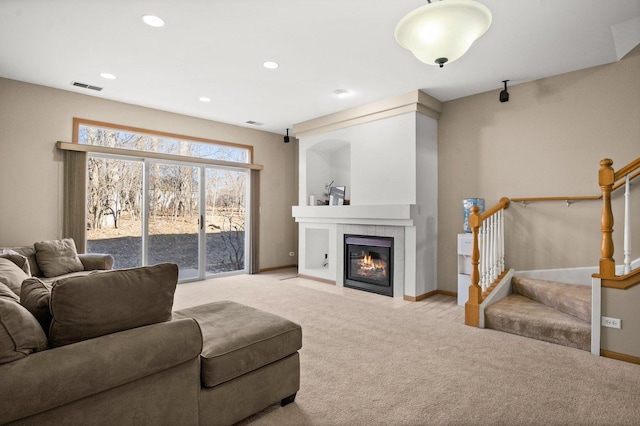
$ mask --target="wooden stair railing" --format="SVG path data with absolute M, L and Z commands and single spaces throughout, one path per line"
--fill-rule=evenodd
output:
M 525 205 L 529 202 L 540 201 L 566 201 L 568 206 L 574 201 L 603 200 L 601 230 L 602 234 L 601 257 L 599 264 L 600 273 L 592 275 L 596 278 L 600 278 L 602 287 L 625 289 L 640 283 L 640 268 L 633 271 L 629 270 L 630 258 L 628 249 L 629 245 L 630 234 L 628 222 L 630 217 L 629 206 L 629 195 L 630 181 L 640 176 L 640 157 L 615 172 L 612 167 L 613 161 L 609 159 L 604 159 L 600 162 L 599 179 L 602 194 L 593 196 L 559 196 L 547 197 L 503 198 L 494 206 L 483 213 L 479 213 L 479 208 L 474 206 L 469 217 L 469 225 L 472 230 L 473 242 L 471 257 L 472 269 L 471 273 L 468 300 L 465 305 L 465 325 L 479 327 L 479 318 L 480 306 L 498 282 L 499 283 L 507 272 L 504 267 L 504 252 L 501 253 L 497 269 L 492 259 L 483 250 L 481 258 L 481 246 L 487 247 L 480 243 L 480 235 L 484 225 L 495 217 L 496 213 L 502 214 L 503 210 L 509 207 L 510 201 L 521 202 Z M 626 186 L 625 199 L 625 273 L 619 276 L 615 275 L 614 247 L 612 235 L 613 229 L 613 215 L 611 205 L 611 193 L 622 186 Z M 500 217 L 500 233 L 504 231 L 502 220 Z M 489 270 L 489 280 L 487 280 L 487 270 Z M 499 238 L 504 238 L 503 233 Z
M 626 289 L 640 283 L 640 269 L 630 270 L 630 208 L 630 181 L 640 174 L 640 157 L 616 171 L 612 168 L 613 160 L 606 158 L 600 161 L 599 182 L 602 192 L 602 205 L 601 228 L 602 237 L 601 248 L 601 257 L 599 263 L 599 273 L 592 275 L 596 278 L 600 278 L 602 287 L 608 287 L 622 289 Z M 623 275 L 617 276 L 615 262 L 613 258 L 614 251 L 613 232 L 614 218 L 611 203 L 611 192 L 622 185 L 626 185 L 625 200 L 625 214 L 624 247 L 625 254 L 624 271 Z
M 604 195 L 600 194 L 601 195 L 585 196 L 559 196 L 537 197 L 511 197 L 509 201 L 522 203 L 525 207 L 529 202 L 550 201 L 565 201 L 569 205 L 576 201 L 593 201 L 602 199 Z M 612 193 L 626 184 L 626 182 L 621 180 L 612 186 Z M 640 176 L 640 169 L 634 173 L 630 173 L 628 176 L 630 181 Z
M 469 225 L 472 230 L 471 275 L 468 300 L 465 305 L 465 324 L 479 328 L 479 312 L 480 305 L 494 286 L 501 280 L 505 273 L 504 256 L 504 226 L 502 214 L 504 210 L 510 206 L 509 198 L 502 198 L 496 205 L 481 214 L 478 206 L 473 206 L 469 218 Z M 482 245 L 479 237 L 482 231 Z M 479 265 L 482 259 L 482 267 Z

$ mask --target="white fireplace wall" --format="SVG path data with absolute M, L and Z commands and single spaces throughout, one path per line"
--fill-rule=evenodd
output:
M 416 299 L 437 289 L 437 219 L 438 215 L 437 120 L 416 111 L 321 133 L 300 136 L 300 185 L 299 192 L 300 206 L 293 206 L 292 213 L 299 225 L 299 274 L 334 281 L 340 287 L 344 282 L 344 255 L 343 240 L 345 232 L 363 235 L 397 236 L 392 235 L 369 233 L 379 230 L 402 237 L 402 243 L 395 241 L 395 248 L 402 247 L 404 251 L 399 259 L 404 265 L 394 265 L 394 296 Z M 349 180 L 351 206 L 308 206 L 308 195 L 316 192 L 336 178 L 335 186 Z M 329 247 L 329 267 L 317 268 L 316 243 Z M 329 232 L 319 233 L 315 229 L 324 229 Z
M 437 289 L 437 234 L 438 212 L 438 170 L 437 121 L 422 114 L 416 114 L 416 149 L 415 164 L 417 185 L 416 190 L 416 204 L 413 214 L 416 240 L 415 251 L 416 261 L 415 278 L 415 296 L 429 293 Z
M 308 205 L 309 195 L 321 192 L 326 184 L 334 180 L 336 186 L 348 181 L 347 192 L 352 205 L 416 204 L 416 171 L 413 162 L 416 157 L 416 113 L 405 114 L 332 131 L 300 138 L 299 147 L 300 181 L 299 196 L 302 205 Z

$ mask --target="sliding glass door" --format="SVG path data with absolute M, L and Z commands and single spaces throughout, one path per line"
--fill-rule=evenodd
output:
M 247 172 L 220 168 L 206 168 L 206 254 L 206 269 L 208 273 L 218 273 L 245 270 L 246 248 L 246 229 L 247 217 L 246 212 Z
M 176 263 L 179 267 L 180 280 L 195 279 L 200 278 L 199 251 L 200 229 L 199 223 L 200 215 L 200 174 L 201 168 L 188 165 L 170 164 L 155 162 L 148 162 L 148 185 L 147 198 L 148 202 L 146 264 L 171 263 Z
M 143 161 L 130 160 L 112 156 L 90 156 L 88 160 L 87 183 L 87 202 L 86 206 L 87 230 L 86 234 L 87 244 L 87 253 L 108 253 L 115 257 L 115 267 L 120 269 L 142 266 L 143 230 Z
M 180 281 L 202 279 L 213 274 L 246 271 L 247 241 L 245 226 L 247 222 L 247 171 L 185 162 L 164 162 L 142 158 L 138 161 L 124 160 L 113 156 L 104 155 L 90 157 L 88 174 L 90 188 L 87 204 L 88 223 L 87 240 L 88 252 L 105 252 L 114 255 L 116 269 L 168 262 L 178 264 Z

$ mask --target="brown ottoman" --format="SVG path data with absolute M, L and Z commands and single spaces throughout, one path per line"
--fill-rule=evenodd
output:
M 189 308 L 174 312 L 174 318 L 194 318 L 200 326 L 203 340 L 203 350 L 201 356 L 201 388 L 199 406 L 199 424 L 232 424 L 277 402 L 285 405 L 294 401 L 299 385 L 299 360 L 298 351 L 302 344 L 302 333 L 300 325 L 275 315 L 231 301 L 221 301 Z

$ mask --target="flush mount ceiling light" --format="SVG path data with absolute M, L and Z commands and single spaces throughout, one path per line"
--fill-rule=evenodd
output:
M 206 103 L 211 102 L 211 98 L 203 96 L 198 99 L 202 102 Z
M 350 91 L 346 89 L 338 89 L 334 91 L 335 95 L 341 98 L 342 98 L 346 97 L 350 95 Z
M 114 80 L 116 79 L 116 76 L 113 74 L 105 72 L 103 72 L 99 74 L 100 76 L 101 77 L 105 79 Z
M 154 27 L 161 27 L 165 25 L 164 20 L 154 15 L 144 15 L 143 17 L 142 15 L 142 20 L 148 25 Z
M 411 51 L 418 60 L 427 64 L 443 67 L 445 63 L 450 63 L 460 58 L 470 47 L 473 43 L 485 33 L 491 24 L 492 16 L 488 8 L 481 4 L 471 0 L 445 0 L 434 3 L 429 3 L 407 14 L 397 25 L 395 31 L 396 41 L 403 47 Z
M 269 69 L 275 69 L 279 67 L 279 64 L 273 61 L 267 61 L 263 63 L 263 67 Z

